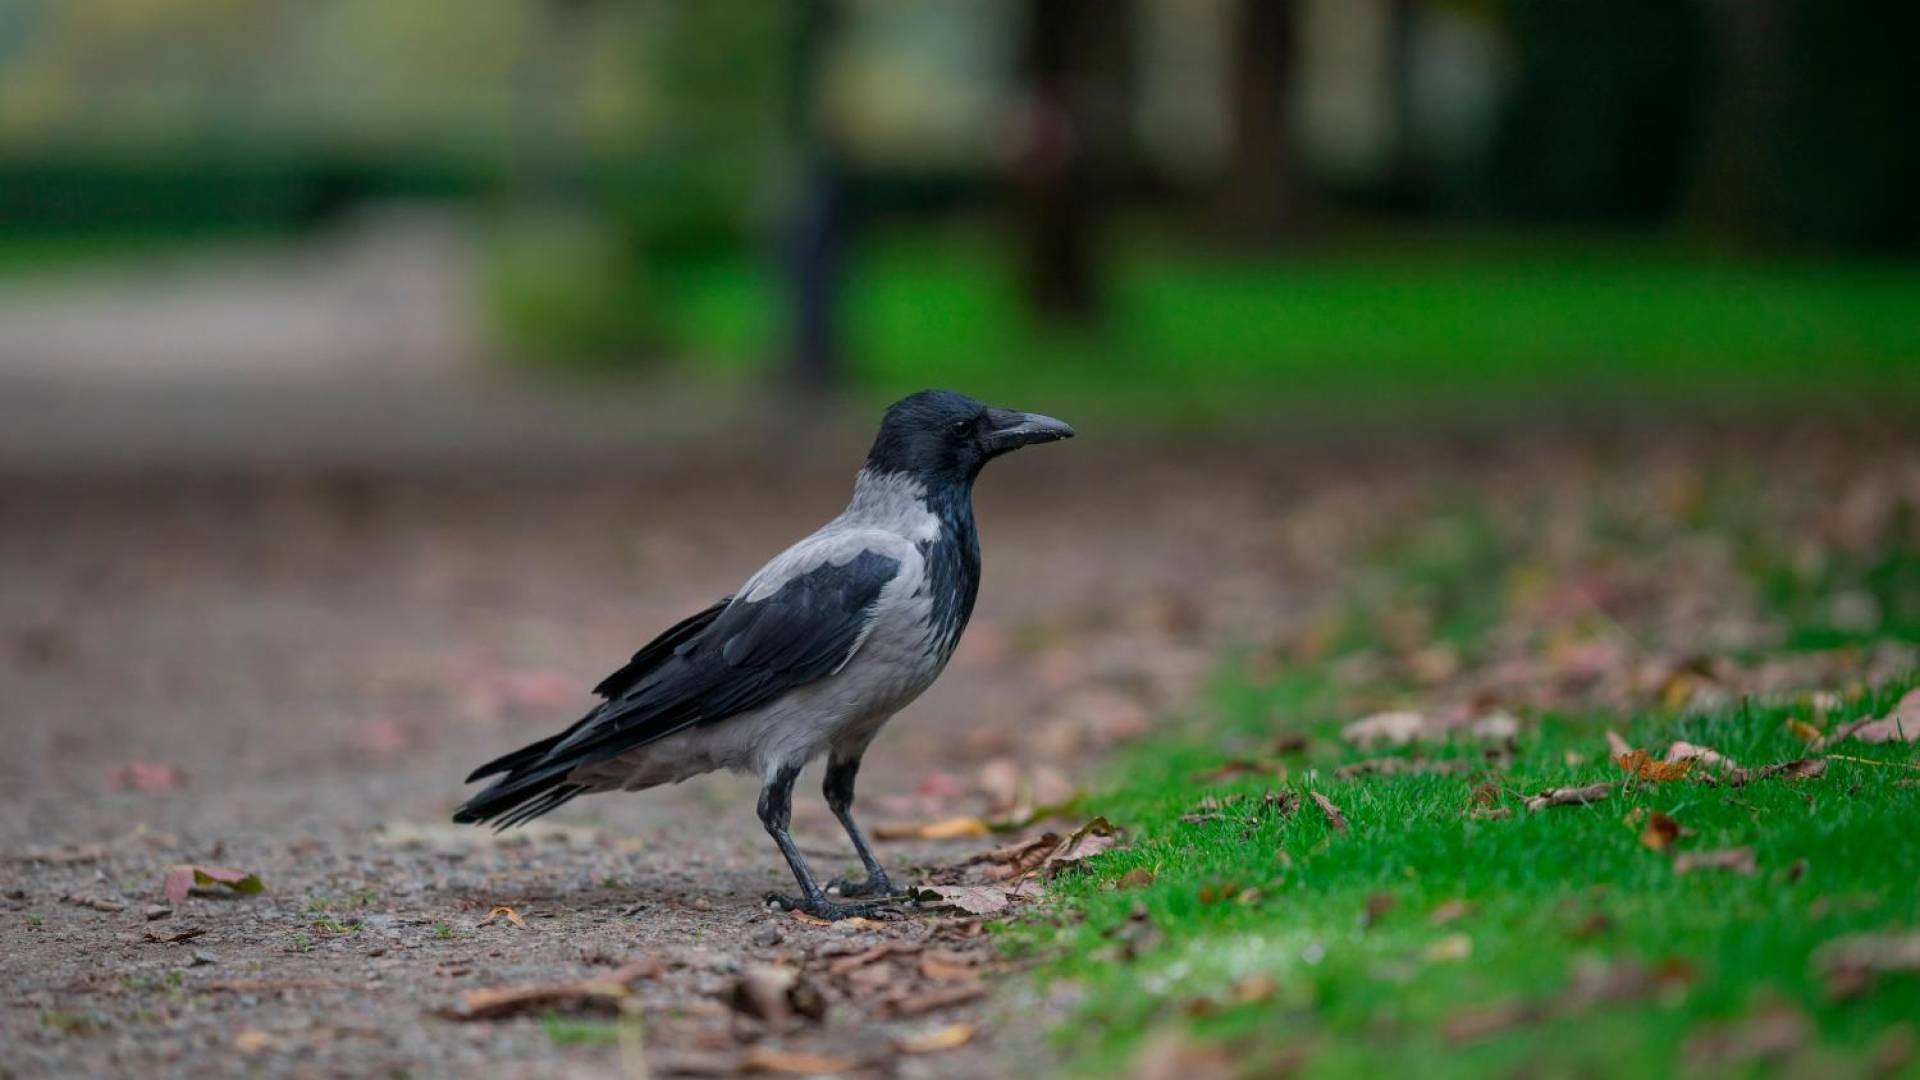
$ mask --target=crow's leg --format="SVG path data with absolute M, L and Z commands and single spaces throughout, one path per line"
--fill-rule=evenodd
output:
M 824 778 L 823 791 L 826 802 L 849 836 L 868 875 L 864 881 L 852 882 L 842 878 L 833 880 L 827 887 L 829 892 L 844 897 L 868 897 L 897 895 L 897 890 L 873 853 L 865 837 L 849 811 L 854 798 L 855 781 L 862 757 L 858 752 L 846 759 L 836 755 L 829 758 Z
M 758 814 L 763 824 L 778 846 L 789 865 L 801 890 L 799 897 L 773 893 L 766 896 L 767 903 L 789 911 L 803 911 L 820 918 L 834 920 L 875 911 L 879 905 L 836 903 L 824 894 L 789 833 L 793 787 L 800 771 L 798 764 L 782 767 L 764 783 L 758 804 Z

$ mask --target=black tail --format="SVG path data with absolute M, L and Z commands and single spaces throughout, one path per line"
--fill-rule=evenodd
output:
M 605 703 L 565 730 L 482 765 L 467 776 L 468 783 L 501 773 L 506 774 L 460 806 L 453 815 L 453 822 L 465 824 L 493 823 L 497 830 L 514 827 L 554 810 L 588 789 L 566 778 L 586 760 L 576 748 L 555 761 L 551 755 L 572 735 L 601 716 Z M 595 693 L 610 699 L 626 693 L 675 655 L 675 651 L 708 627 L 730 602 L 725 599 L 673 626 L 634 655 L 629 663 L 596 686 Z
M 452 821 L 463 824 L 478 824 L 492 822 L 497 830 L 515 827 L 559 807 L 585 791 L 585 787 L 566 781 L 572 765 L 539 767 L 529 760 L 534 767 L 526 771 L 508 775 L 474 796 L 455 811 Z

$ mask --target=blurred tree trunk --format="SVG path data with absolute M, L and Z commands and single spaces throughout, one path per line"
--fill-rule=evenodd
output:
M 1300 182 L 1292 130 L 1290 104 L 1298 75 L 1298 6 L 1295 0 L 1243 0 L 1238 4 L 1232 54 L 1231 93 L 1232 158 L 1227 184 L 1228 225 L 1233 236 L 1265 244 L 1299 235 L 1305 223 L 1304 186 Z
M 1703 7 L 1707 17 L 1712 61 L 1705 100 L 1700 111 L 1704 127 L 1700 134 L 1700 153 L 1689 207 L 1692 218 L 1708 230 L 1731 235 L 1754 232 L 1758 223 L 1768 219 L 1765 172 L 1767 151 L 1765 121 L 1772 78 L 1779 70 L 1788 11 L 1780 0 L 1707 0 Z
M 1089 82 L 1095 78 L 1093 53 L 1097 40 L 1122 18 L 1116 6 L 1092 0 L 1027 0 L 1023 14 L 1024 140 L 1016 169 L 1026 291 L 1032 312 L 1045 322 L 1086 323 L 1096 319 L 1100 306 L 1095 250 L 1098 210 L 1093 120 L 1089 113 Z
M 794 32 L 792 124 L 798 138 L 799 188 L 785 262 L 790 305 L 791 335 L 787 360 L 788 383 L 805 392 L 821 392 L 838 386 L 845 373 L 840 321 L 849 221 L 844 170 L 835 148 L 821 128 L 817 105 L 822 63 L 833 26 L 832 0 L 802 0 Z

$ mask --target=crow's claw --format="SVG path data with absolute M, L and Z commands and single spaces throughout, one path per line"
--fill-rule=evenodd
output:
M 900 909 L 886 902 L 839 903 L 822 896 L 817 901 L 778 893 L 768 893 L 765 901 L 770 908 L 788 912 L 798 911 L 824 920 L 835 921 L 855 916 L 900 915 Z
M 885 873 L 878 873 L 860 881 L 854 881 L 844 878 L 836 878 L 827 885 L 827 892 L 832 895 L 849 898 L 870 897 L 896 897 L 901 895 Z

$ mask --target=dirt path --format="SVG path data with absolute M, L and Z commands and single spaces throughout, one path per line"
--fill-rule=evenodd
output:
M 630 1070 L 637 1058 L 603 1027 L 550 1029 L 531 1017 L 463 1023 L 438 1017 L 471 990 L 603 975 L 635 960 L 651 966 L 635 988 L 654 1072 L 734 1072 L 749 1054 L 805 1050 L 888 1075 L 997 1075 L 1035 1051 L 1036 1014 L 1003 999 L 946 1004 L 914 958 L 928 949 L 985 957 L 964 920 L 930 917 L 870 928 L 814 927 L 763 910 L 760 896 L 789 882 L 753 815 L 751 782 L 719 776 L 652 794 L 583 800 L 535 831 L 501 839 L 444 824 L 467 768 L 583 711 L 590 684 L 657 628 L 730 589 L 767 554 L 839 507 L 845 469 L 808 461 L 700 477 L 683 468 L 485 482 L 443 476 L 13 479 L 0 486 L 0 651 L 8 754 L 0 762 L 0 919 L 5 926 L 0 1064 L 12 1074 L 582 1074 Z M 980 501 L 988 563 L 979 616 L 948 676 L 882 738 L 863 775 L 862 814 L 874 824 L 981 810 L 975 775 L 994 758 L 1078 774 L 1106 742 L 1139 730 L 1153 709 L 1183 697 L 1204 666 L 1196 611 L 1245 612 L 1263 519 L 1280 505 L 1257 468 L 1224 475 L 1142 464 L 1120 498 L 1081 463 L 1032 456 L 987 476 Z M 769 963 L 799 971 L 829 1004 L 823 1018 L 770 1026 L 731 1004 L 744 972 Z M 265 894 L 161 903 L 162 876 L 181 862 L 257 871 Z M 796 810 L 802 845 L 831 870 L 851 869 L 851 853 L 811 788 Z M 915 867 L 963 859 L 987 840 L 886 845 L 895 865 Z M 982 1025 L 967 1048 L 902 1058 L 894 1044 L 959 1022 Z M 904 942 L 890 961 L 833 966 L 881 941 Z M 1102 535 L 1097 562 L 1078 554 L 1087 529 Z M 512 906 L 529 928 L 486 916 L 497 905 Z M 962 992 L 974 977 L 934 966 Z

